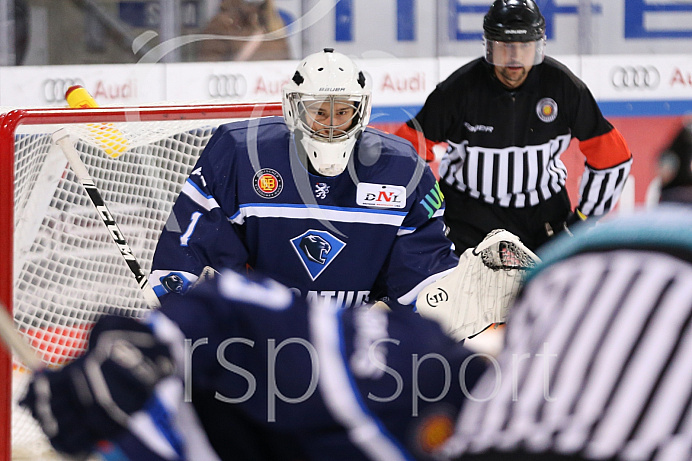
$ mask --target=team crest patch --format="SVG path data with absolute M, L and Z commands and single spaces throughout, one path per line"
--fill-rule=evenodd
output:
M 275 169 L 265 168 L 258 171 L 253 178 L 253 182 L 254 188 L 257 194 L 262 197 L 271 199 L 277 197 L 281 192 L 283 188 L 283 180 L 280 174 Z
M 335 258 L 346 245 L 346 244 L 326 231 L 314 230 L 311 229 L 300 235 L 290 240 L 293 247 L 300 258 L 305 268 L 314 282 L 319 276 Z
M 551 98 L 542 98 L 538 103 L 536 107 L 536 111 L 539 118 L 544 122 L 549 123 L 555 120 L 557 116 L 558 112 L 558 107 L 556 102 Z

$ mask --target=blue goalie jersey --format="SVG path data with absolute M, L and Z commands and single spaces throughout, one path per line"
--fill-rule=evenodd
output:
M 250 269 L 279 281 L 309 299 L 328 298 L 343 306 L 356 306 L 370 300 L 387 299 L 394 305 L 410 305 L 424 286 L 441 277 L 456 266 L 457 260 L 444 233 L 442 217 L 444 203 L 434 175 L 407 141 L 372 129 L 367 129 L 357 143 L 346 170 L 338 176 L 327 177 L 310 174 L 298 156 L 293 135 L 280 117 L 271 117 L 222 125 L 213 136 L 183 187 L 160 238 L 154 257 L 150 282 L 159 297 L 172 293 L 184 293 L 208 267 L 218 270 L 229 268 L 241 272 Z

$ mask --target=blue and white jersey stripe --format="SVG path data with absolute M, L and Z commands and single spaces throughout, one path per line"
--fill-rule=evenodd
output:
M 297 219 L 315 219 L 336 222 L 342 222 L 400 226 L 406 216 L 406 212 L 399 212 L 391 210 L 373 210 L 353 208 L 346 208 L 323 206 L 314 206 L 302 204 L 275 204 L 250 203 L 241 205 L 240 210 L 230 218 L 234 224 L 242 225 L 248 217 Z
M 219 205 L 214 197 L 205 193 L 205 192 L 200 189 L 198 185 L 188 178 L 182 189 L 181 193 L 189 198 L 201 207 L 208 211 L 219 207 Z

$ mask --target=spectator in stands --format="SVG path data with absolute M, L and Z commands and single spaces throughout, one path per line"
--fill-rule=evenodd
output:
M 411 141 L 425 159 L 433 160 L 432 145 L 445 141 L 449 145 L 439 167 L 440 187 L 446 199 L 445 224 L 458 254 L 477 244 L 493 229 L 503 228 L 517 235 L 525 245 L 534 251 L 552 236 L 587 218 L 592 222 L 607 213 L 616 203 L 630 171 L 632 156 L 621 134 L 604 118 L 588 88 L 561 63 L 545 55 L 545 21 L 534 0 L 495 0 L 483 20 L 485 55 L 461 67 L 435 88 L 418 114 L 397 130 L 397 134 Z M 567 170 L 560 157 L 567 149 L 572 138 L 577 138 L 586 161 L 577 207 L 573 210 L 565 187 Z
M 692 122 L 680 130 L 668 148 L 664 150 L 659 159 L 659 176 L 661 183 L 661 192 L 660 199 L 662 203 L 675 202 L 692 204 Z
M 285 26 L 275 7 L 273 0 L 222 0 L 218 12 L 202 32 L 206 34 L 219 35 L 220 39 L 204 40 L 200 42 L 199 56 L 202 61 L 249 61 L 290 59 L 289 43 L 286 37 L 267 40 L 264 35 L 279 30 Z
M 473 392 L 478 400 L 467 404 L 460 415 L 457 432 L 444 449 L 445 457 L 467 461 L 492 460 L 619 460 L 684 461 L 692 459 L 692 428 L 689 405 L 692 400 L 692 189 L 692 127 L 685 127 L 660 157 L 662 193 L 658 208 L 608 220 L 588 232 L 576 231 L 573 239 L 563 237 L 547 244 L 541 254 L 544 263 L 532 273 L 509 317 L 505 348 L 499 358 L 499 367 L 483 377 L 475 389 L 496 391 L 492 398 L 483 399 L 479 392 Z
M 15 61 L 17 66 L 23 64 L 27 51 L 29 40 L 29 31 L 30 9 L 25 0 L 14 0 L 14 24 L 15 46 Z

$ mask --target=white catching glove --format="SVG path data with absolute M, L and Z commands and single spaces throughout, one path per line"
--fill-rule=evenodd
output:
M 525 270 L 541 261 L 536 255 L 523 245 L 517 236 L 505 230 L 494 230 L 475 248 L 469 248 L 461 255 L 458 266 L 449 274 L 424 288 L 417 297 L 416 307 L 421 316 L 436 320 L 448 334 L 459 341 L 478 334 L 494 323 L 504 323 L 507 317 L 510 305 L 522 284 Z

